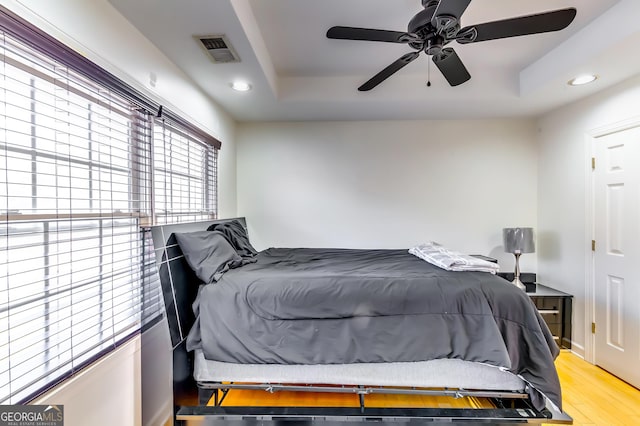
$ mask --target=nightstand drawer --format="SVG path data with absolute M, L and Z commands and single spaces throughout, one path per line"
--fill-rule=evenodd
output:
M 530 298 L 543 319 L 547 325 L 557 344 L 561 347 L 570 349 L 571 345 L 571 328 L 572 306 L 572 295 L 565 293 L 538 283 L 535 292 L 531 292 L 527 293 Z
M 556 310 L 539 310 L 539 312 L 547 324 L 560 324 L 562 321 L 562 316 L 560 311 Z
M 535 304 L 539 311 L 557 311 L 561 309 L 562 303 L 562 299 L 555 297 L 532 297 Z
M 559 336 L 561 336 L 562 332 L 562 324 L 560 323 L 551 324 L 547 323 L 547 325 L 552 334 L 557 341 L 559 340 Z

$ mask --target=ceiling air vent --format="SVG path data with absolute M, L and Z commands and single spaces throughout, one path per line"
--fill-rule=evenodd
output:
M 240 60 L 237 54 L 227 39 L 225 35 L 214 35 L 212 36 L 196 36 L 197 39 L 204 48 L 215 63 L 222 63 L 239 62 Z

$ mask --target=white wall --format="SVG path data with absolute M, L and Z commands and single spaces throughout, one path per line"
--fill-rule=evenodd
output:
M 434 240 L 461 251 L 488 254 L 498 258 L 504 270 L 513 269 L 513 256 L 503 253 L 501 229 L 510 226 L 537 226 L 537 155 L 535 126 L 532 120 L 484 120 L 480 121 L 419 121 L 267 123 L 239 124 L 237 135 L 238 163 L 238 214 L 247 217 L 251 239 L 259 249 L 271 246 L 313 246 L 405 248 L 422 241 Z M 535 271 L 535 255 L 524 255 L 522 259 L 524 271 Z
M 164 425 L 168 419 L 172 419 L 174 410 L 173 391 L 173 363 L 171 349 L 171 342 L 167 320 L 166 317 L 140 335 L 141 381 L 142 385 L 141 404 L 142 411 L 141 416 L 141 426 L 155 426 Z
M 591 155 L 591 147 L 587 136 L 592 130 L 640 116 L 640 75 L 591 97 L 547 114 L 539 120 L 539 163 L 538 204 L 539 250 L 538 257 L 540 281 L 574 295 L 572 336 L 574 352 L 583 355 L 588 330 L 585 326 L 585 296 L 586 282 L 585 273 L 588 263 L 588 248 L 586 243 L 592 238 L 586 228 L 587 176 L 590 171 L 590 164 L 587 160 Z
M 111 353 L 72 378 L 57 386 L 33 402 L 33 404 L 48 405 L 64 405 L 64 425 L 69 426 L 111 426 L 115 425 L 132 426 L 140 426 L 142 417 L 141 410 L 141 373 L 140 350 L 140 337 L 136 337 L 115 351 Z

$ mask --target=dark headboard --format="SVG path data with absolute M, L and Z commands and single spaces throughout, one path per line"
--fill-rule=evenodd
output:
M 174 348 L 185 339 L 195 319 L 192 309 L 192 304 L 196 297 L 200 281 L 195 275 L 187 263 L 173 233 L 202 231 L 207 229 L 211 224 L 227 222 L 231 220 L 238 220 L 246 227 L 245 218 L 234 218 L 206 221 L 154 226 L 151 229 L 155 254 L 170 334 L 172 344 Z

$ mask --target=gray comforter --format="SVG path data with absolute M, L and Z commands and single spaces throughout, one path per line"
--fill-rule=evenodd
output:
M 273 248 L 257 253 L 257 262 L 227 271 L 217 283 L 203 286 L 195 304 L 196 322 L 187 339 L 187 349 L 201 348 L 206 359 L 237 363 L 305 364 L 421 361 L 442 358 L 455 358 L 503 367 L 520 376 L 561 408 L 560 384 L 553 362 L 559 351 L 547 327 L 527 295 L 500 277 L 480 272 L 447 272 L 401 250 L 291 249 Z M 536 409 L 544 408 L 543 398 L 534 391 L 531 395 Z

